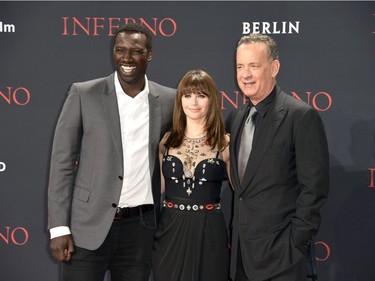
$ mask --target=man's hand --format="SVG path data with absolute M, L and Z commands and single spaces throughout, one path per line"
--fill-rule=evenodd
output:
M 68 234 L 70 235 L 66 235 L 58 237 L 52 239 L 50 243 L 50 248 L 53 255 L 58 262 L 65 262 L 70 260 L 71 256 L 74 251 L 74 247 L 73 242 L 72 235 Z

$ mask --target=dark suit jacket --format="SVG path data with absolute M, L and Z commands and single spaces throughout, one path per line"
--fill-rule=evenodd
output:
M 122 186 L 123 166 L 123 157 L 119 114 L 114 82 L 114 73 L 110 76 L 80 83 L 74 83 L 69 92 L 61 113 L 56 127 L 52 151 L 48 197 L 48 229 L 59 226 L 70 226 L 75 245 L 91 250 L 97 249 L 103 242 L 108 233 L 113 221 Z M 145 223 L 153 227 L 156 227 L 156 216 L 159 212 L 160 204 L 160 174 L 158 154 L 158 144 L 164 133 L 170 129 L 172 122 L 172 116 L 175 90 L 149 81 L 149 118 L 150 122 L 149 147 L 150 169 L 152 184 L 153 197 L 155 204 L 155 213 L 154 220 Z M 76 168 L 77 159 L 79 164 Z
M 320 218 L 319 209 L 326 200 L 328 193 L 329 179 L 328 175 L 329 165 L 329 160 L 326 136 L 322 122 L 317 112 L 307 104 L 292 97 L 277 88 L 277 92 L 273 102 L 262 124 L 257 133 L 245 173 L 244 182 L 240 184 L 238 173 L 238 154 L 240 138 L 246 112 L 246 105 L 231 113 L 227 120 L 230 125 L 229 131 L 231 135 L 230 149 L 231 157 L 231 180 L 235 191 L 232 242 L 231 277 L 235 276 L 239 242 L 245 271 L 251 281 L 259 281 L 267 279 L 291 267 L 307 254 L 307 246 L 317 232 L 320 224 Z

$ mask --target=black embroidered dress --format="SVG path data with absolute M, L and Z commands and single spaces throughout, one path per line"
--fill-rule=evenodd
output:
M 153 257 L 153 272 L 155 281 L 228 281 L 229 256 L 227 232 L 222 212 L 220 208 L 220 197 L 222 182 L 226 177 L 225 165 L 224 161 L 218 158 L 219 153 L 208 150 L 206 145 L 205 152 L 200 147 L 199 155 L 192 164 L 193 168 L 190 173 L 186 169 L 186 160 L 178 149 L 167 151 L 163 159 L 162 169 L 165 180 L 165 199 L 159 225 L 155 237 Z

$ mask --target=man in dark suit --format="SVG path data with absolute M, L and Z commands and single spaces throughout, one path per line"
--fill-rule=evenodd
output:
M 231 135 L 231 180 L 234 190 L 234 209 L 232 241 L 231 278 L 237 281 L 247 280 L 256 281 L 305 281 L 307 274 L 307 257 L 309 245 L 316 234 L 320 224 L 319 209 L 326 200 L 328 194 L 329 176 L 329 158 L 326 137 L 322 122 L 316 110 L 305 103 L 286 94 L 275 84 L 280 65 L 276 43 L 268 36 L 257 34 L 251 34 L 241 38 L 237 46 L 236 56 L 237 82 L 243 93 L 249 98 L 250 102 L 230 114 L 227 119 L 228 129 Z M 241 163 L 242 151 L 246 145 L 241 139 L 245 122 L 251 107 L 256 107 L 257 113 L 251 122 L 255 122 L 255 130 L 250 155 Z M 241 169 L 245 170 L 243 177 L 238 173 Z
M 57 123 L 52 150 L 48 196 L 48 225 L 51 235 L 50 249 L 56 260 L 63 263 L 63 280 L 72 281 L 102 281 L 108 269 L 111 274 L 111 280 L 145 281 L 149 279 L 153 240 L 160 203 L 160 173 L 158 157 L 158 142 L 171 125 L 175 90 L 158 84 L 147 79 L 146 74 L 147 67 L 152 58 L 152 37 L 144 26 L 136 24 L 127 24 L 119 29 L 114 37 L 113 56 L 116 71 L 107 77 L 97 79 L 72 85 Z

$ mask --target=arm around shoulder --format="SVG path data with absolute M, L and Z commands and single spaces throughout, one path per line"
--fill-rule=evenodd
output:
M 159 157 L 160 165 L 161 183 L 161 193 L 162 195 L 165 191 L 165 180 L 163 174 L 162 168 L 163 160 L 164 155 L 166 150 L 165 143 L 167 139 L 170 134 L 170 132 L 166 132 L 168 133 L 165 133 L 162 139 L 159 144 Z

